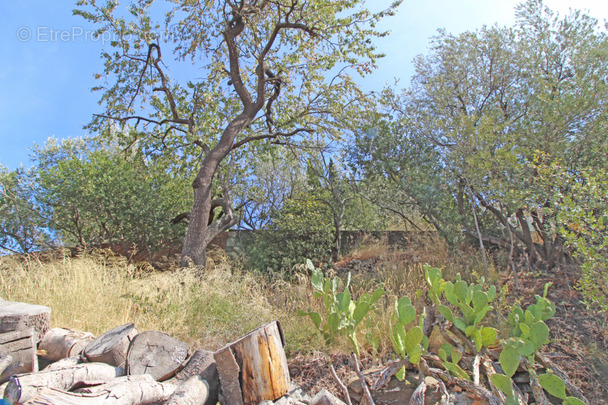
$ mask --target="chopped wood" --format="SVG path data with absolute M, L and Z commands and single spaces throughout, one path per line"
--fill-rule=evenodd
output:
M 54 388 L 47 388 L 40 391 L 37 396 L 26 403 L 28 405 L 99 405 L 103 404 L 112 405 L 141 405 L 161 403 L 167 401 L 176 388 L 175 384 L 161 383 L 156 381 L 149 375 L 143 376 L 126 376 L 118 378 L 110 384 L 106 384 L 98 392 L 90 393 L 74 393 L 68 392 Z
M 226 404 L 258 404 L 265 400 L 273 401 L 283 396 L 288 392 L 290 380 L 284 348 L 284 341 L 279 322 L 274 321 L 257 329 L 235 342 L 230 344 L 216 352 L 215 357 L 222 387 L 222 395 Z
M 72 356 L 70 357 L 64 358 L 50 364 L 42 370 L 47 371 L 65 368 L 72 366 L 83 363 L 83 359 L 79 356 Z
M 427 387 L 426 381 L 422 380 L 411 396 L 409 401 L 409 405 L 424 405 L 425 403 L 425 395 Z
M 10 366 L 13 360 L 13 359 L 12 355 L 8 354 L 4 355 L 0 355 L 0 375 Z
M 371 388 L 374 392 L 375 391 L 387 385 L 392 377 L 402 368 L 405 367 L 408 369 L 412 368 L 413 366 L 409 361 L 409 357 L 404 358 L 406 359 L 397 360 L 393 362 L 384 368 L 380 376 L 374 383 Z
M 80 354 L 87 344 L 95 338 L 93 334 L 86 332 L 65 328 L 52 328 L 43 337 L 38 347 L 41 350 L 46 351 L 45 360 L 52 362 L 68 357 Z
M 4 359 L 2 363 L 7 363 L 0 372 L 0 384 L 7 382 L 12 375 L 29 372 L 38 371 L 38 364 L 36 354 L 36 348 L 34 339 L 35 331 L 32 328 L 24 330 L 18 330 L 0 334 L 0 357 Z M 10 363 L 7 362 L 10 356 Z
M 124 368 L 128 349 L 130 342 L 137 334 L 137 330 L 133 324 L 129 323 L 114 328 L 104 333 L 95 339 L 88 343 L 83 351 L 83 355 L 89 362 L 100 362 L 108 364 L 112 366 L 120 367 Z
M 124 369 L 118 367 L 114 367 L 103 363 L 85 363 L 61 369 L 42 371 L 36 373 L 22 374 L 11 377 L 4 394 L 5 398 L 14 403 L 23 403 L 33 398 L 43 389 L 47 387 L 62 390 L 69 390 L 76 386 L 87 385 L 97 385 L 108 381 L 116 377 L 124 375 Z
M 0 300 L 0 333 L 3 333 L 30 329 L 34 329 L 34 343 L 38 344 L 46 332 L 50 329 L 51 309 L 45 306 L 29 304 L 25 303 Z
M 218 401 L 220 389 L 220 383 L 216 363 L 214 357 L 214 353 L 209 351 L 199 350 L 191 355 L 182 369 L 176 374 L 175 378 L 178 383 L 186 380 L 193 376 L 199 376 L 208 383 L 208 398 L 205 405 L 215 405 Z
M 149 374 L 154 377 L 157 381 L 163 381 L 173 376 L 182 365 L 188 356 L 189 348 L 187 344 L 176 339 L 165 333 L 157 331 L 146 331 L 136 335 L 132 340 L 128 350 L 126 364 L 127 374 L 131 375 L 140 374 Z
M 177 387 L 175 391 L 164 405 L 202 405 L 207 402 L 209 391 L 208 383 L 198 375 L 194 375 Z

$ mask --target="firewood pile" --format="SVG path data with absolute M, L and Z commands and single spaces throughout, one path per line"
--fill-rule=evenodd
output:
M 118 326 L 96 337 L 89 333 L 61 328 L 50 329 L 51 309 L 41 306 L 0 300 L 0 397 L 12 404 L 63 405 L 80 404 L 114 404 L 118 405 L 167 404 L 175 405 L 219 403 L 229 405 L 271 403 L 277 399 L 284 404 L 296 404 L 297 400 L 289 400 L 290 380 L 284 348 L 284 339 L 280 324 L 276 321 L 264 325 L 238 340 L 215 352 L 199 350 L 192 352 L 187 344 L 159 331 L 138 331 L 133 323 Z

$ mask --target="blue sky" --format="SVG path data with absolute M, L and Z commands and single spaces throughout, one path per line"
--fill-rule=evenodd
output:
M 63 0 L 23 0 L 19 1 L 3 1 L 0 7 L 0 52 L 3 62 L 0 67 L 0 163 L 12 169 L 22 164 L 28 167 L 30 150 L 34 143 L 41 145 L 51 136 L 60 139 L 85 135 L 83 127 L 100 108 L 97 103 L 100 94 L 89 91 L 96 84 L 92 74 L 102 71 L 102 62 L 99 56 L 103 46 L 100 40 L 91 39 L 92 28 L 81 17 L 71 15 L 75 2 Z M 379 62 L 379 69 L 360 83 L 366 90 L 379 89 L 398 78 L 401 86 L 406 86 L 413 71 L 411 61 L 417 55 L 426 51 L 429 38 L 441 27 L 454 34 L 492 24 L 512 25 L 514 21 L 514 8 L 518 0 L 405 0 L 398 14 L 385 25 L 393 34 L 377 43 L 378 48 L 388 56 Z M 563 14 L 571 7 L 589 10 L 590 14 L 602 21 L 608 18 L 608 3 L 600 0 L 545 0 L 545 4 Z M 367 0 L 371 7 L 388 4 L 389 0 Z

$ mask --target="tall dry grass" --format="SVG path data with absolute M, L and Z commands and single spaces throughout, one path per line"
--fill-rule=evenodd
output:
M 192 348 L 215 350 L 269 321 L 276 319 L 281 321 L 286 337 L 288 354 L 313 350 L 347 352 L 351 350 L 345 338 L 328 348 L 309 319 L 295 315 L 298 309 L 316 311 L 325 316 L 325 308 L 322 300 L 314 297 L 309 275 L 304 271 L 297 273 L 288 281 L 249 271 L 224 257 L 214 257 L 203 273 L 191 268 L 163 272 L 143 271 L 124 260 L 101 254 L 75 258 L 63 256 L 50 260 L 39 260 L 34 256 L 18 258 L 0 257 L 0 299 L 50 306 L 52 310 L 52 326 L 89 331 L 97 335 L 117 325 L 133 322 L 139 330 L 160 330 L 189 343 Z M 389 331 L 394 297 L 409 296 L 415 301 L 417 290 L 425 290 L 423 263 L 443 268 L 445 279 L 452 279 L 458 272 L 470 279 L 481 273 L 481 259 L 473 252 L 459 256 L 450 253 L 439 240 L 416 241 L 397 252 L 380 243 L 363 246 L 350 256 L 359 260 L 373 260 L 372 270 L 353 270 L 351 290 L 354 299 L 381 286 L 390 293 L 378 303 L 382 309 L 371 315 L 360 332 L 359 341 L 364 351 L 373 351 L 364 337 L 370 333 L 381 338 L 380 353 L 391 354 Z M 337 275 L 345 279 L 345 271 Z

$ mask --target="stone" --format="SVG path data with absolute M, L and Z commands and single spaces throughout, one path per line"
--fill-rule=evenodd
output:
M 336 397 L 331 393 L 325 389 L 323 389 L 310 401 L 310 405 L 345 405 L 345 403 Z

